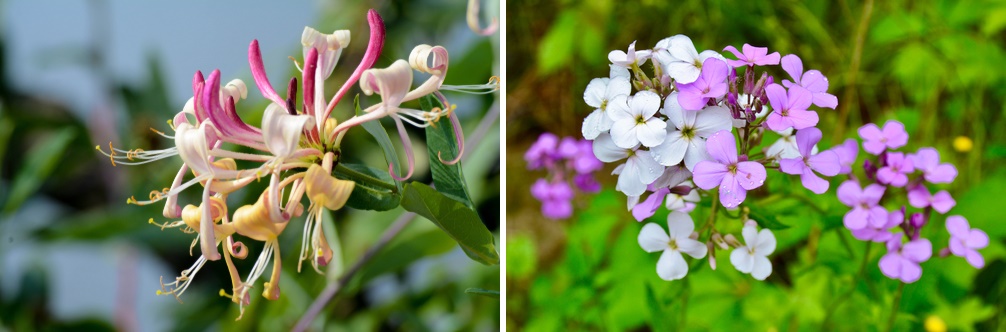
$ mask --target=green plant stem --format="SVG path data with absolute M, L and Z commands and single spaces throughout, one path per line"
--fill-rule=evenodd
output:
M 906 284 L 900 281 L 899 280 L 899 285 L 897 291 L 896 291 L 892 309 L 890 316 L 888 320 L 887 327 L 886 331 L 892 331 L 893 329 L 896 318 L 899 308 L 904 286 Z
M 840 141 L 845 132 L 845 126 L 850 109 L 854 107 L 858 109 L 857 90 L 857 80 L 861 63 L 863 47 L 873 10 L 874 0 L 866 0 L 863 6 L 862 12 L 855 36 L 851 62 L 848 76 L 849 77 L 844 96 L 841 103 L 844 106 L 840 107 L 833 141 Z M 869 119 L 859 119 L 864 123 Z
M 870 255 L 870 250 L 872 246 L 872 242 L 866 242 L 866 246 L 864 252 L 858 272 L 849 290 L 844 293 L 834 302 L 832 304 L 827 311 L 825 319 L 822 321 L 821 330 L 832 330 L 830 326 L 831 320 L 839 305 L 848 299 L 854 292 L 856 288 L 856 283 L 864 278 L 865 269 L 869 260 Z
M 719 202 L 719 197 L 718 193 L 709 195 L 713 198 L 712 202 L 710 215 L 706 223 L 698 233 L 702 233 L 713 226 L 718 208 Z
M 390 184 L 380 180 L 374 177 L 354 170 L 347 167 L 340 163 L 336 165 L 336 171 L 344 174 L 351 178 L 351 180 L 368 184 L 374 187 L 378 187 L 387 189 L 397 193 L 398 189 L 394 184 Z

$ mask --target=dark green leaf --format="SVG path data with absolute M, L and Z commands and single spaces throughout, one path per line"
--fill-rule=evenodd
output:
M 396 171 L 401 171 L 402 166 L 398 159 L 398 156 L 388 133 L 379 121 L 369 121 L 363 123 L 362 126 L 370 135 L 372 135 L 383 150 L 386 162 L 390 165 L 395 165 Z M 354 98 L 354 103 L 357 115 L 362 115 L 362 111 L 359 106 L 359 94 Z M 401 192 L 401 182 L 393 179 L 390 179 L 394 182 L 397 188 L 397 192 Z
M 64 128 L 51 136 L 45 141 L 34 147 L 29 154 L 25 162 L 17 174 L 11 189 L 7 196 L 4 212 L 8 214 L 18 209 L 23 202 L 37 190 L 51 173 L 57 164 L 71 140 L 76 136 L 76 130 L 71 128 Z
M 475 294 L 493 298 L 498 299 L 500 298 L 500 292 L 495 290 L 489 290 L 478 288 L 467 288 L 464 293 L 471 294 Z
M 464 181 L 464 177 L 460 162 L 450 165 L 440 162 L 454 160 L 460 152 L 457 145 L 454 131 L 448 120 L 444 119 L 426 128 L 426 136 L 430 160 L 430 165 L 435 187 L 442 193 L 462 203 L 470 209 L 475 209 Z M 429 95 L 421 99 L 421 105 L 424 110 L 429 111 L 436 107 L 445 107 L 436 99 Z M 435 161 L 435 157 L 441 159 Z
M 760 227 L 775 230 L 787 229 L 791 226 L 784 224 L 777 219 L 774 214 L 772 214 L 757 204 L 745 204 L 750 210 L 749 218 L 757 222 Z
M 671 327 L 667 325 L 668 321 L 664 317 L 668 315 L 665 312 L 664 307 L 658 300 L 654 291 L 650 283 L 646 283 L 646 296 L 651 317 L 650 318 L 650 326 L 653 331 L 672 331 Z
M 425 184 L 413 182 L 405 185 L 401 202 L 403 208 L 426 218 L 433 222 L 456 240 L 468 256 L 474 260 L 487 265 L 495 265 L 499 263 L 499 255 L 496 249 L 493 236 L 479 218 L 476 212 L 457 200 L 453 199 Z
M 363 165 L 344 163 L 339 163 L 335 169 L 335 174 L 337 178 L 355 181 L 356 184 L 350 197 L 347 202 L 347 206 L 357 209 L 367 210 L 386 211 L 394 208 L 398 206 L 402 196 L 394 191 L 395 186 L 389 182 L 393 180 L 388 173 Z

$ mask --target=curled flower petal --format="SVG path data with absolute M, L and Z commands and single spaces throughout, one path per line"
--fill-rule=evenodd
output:
M 310 129 L 310 124 L 313 123 L 313 117 L 308 115 L 291 115 L 285 111 L 278 104 L 272 103 L 265 110 L 262 123 L 263 135 L 266 145 L 271 153 L 280 158 L 286 158 L 290 156 L 295 152 L 301 137 L 303 130 Z
M 322 118 L 328 118 L 334 108 L 343 97 L 362 75 L 364 71 L 372 67 L 376 62 L 381 53 L 384 43 L 385 31 L 384 22 L 374 9 L 368 10 L 368 21 L 370 28 L 370 37 L 367 49 L 360 63 L 351 75 L 329 103 Z
M 480 11 L 479 0 L 469 0 L 467 9 L 466 18 L 469 28 L 474 32 L 480 35 L 485 36 L 491 35 L 497 31 L 499 26 L 498 19 L 494 17 L 484 30 L 479 27 L 479 20 L 478 16 Z
M 338 179 L 326 173 L 322 167 L 316 164 L 312 164 L 305 175 L 305 180 L 307 193 L 312 202 L 319 204 L 330 210 L 338 210 L 345 204 L 355 186 L 355 182 L 351 181 Z

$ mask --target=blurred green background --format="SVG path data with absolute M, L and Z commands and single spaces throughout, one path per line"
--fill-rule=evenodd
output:
M 350 28 L 352 41 L 326 87 L 330 98 L 352 72 L 365 51 L 369 33 L 365 12 L 372 7 L 382 15 L 388 30 L 384 51 L 376 67 L 386 67 L 397 59 L 406 59 L 416 44 L 444 45 L 452 56 L 446 84 L 481 84 L 499 73 L 500 36 L 476 36 L 465 23 L 465 1 L 304 1 L 300 2 L 232 1 L 208 3 L 157 1 L 139 3 L 121 0 L 59 1 L 0 1 L 0 159 L 0 331 L 77 330 L 286 330 L 292 327 L 329 280 L 338 277 L 339 265 L 333 263 L 326 277 L 309 268 L 296 272 L 303 217 L 298 218 L 280 238 L 283 262 L 280 300 L 271 302 L 260 297 L 262 280 L 258 284 L 242 320 L 234 323 L 239 307 L 217 292 L 231 287 L 224 262 L 207 263 L 178 303 L 169 296 L 155 296 L 160 276 L 170 281 L 197 259 L 188 253 L 192 235 L 147 224 L 148 219 L 164 222 L 160 204 L 142 207 L 125 204 L 127 196 L 146 197 L 148 192 L 169 186 L 182 161 L 177 157 L 139 166 L 114 166 L 94 149 L 112 142 L 116 148 L 153 150 L 171 147 L 173 142 L 154 134 L 149 128 L 171 133 L 166 121 L 179 111 L 191 94 L 191 74 L 221 68 L 223 80 L 242 78 L 249 87 L 249 99 L 236 105 L 245 122 L 258 126 L 266 103 L 255 86 L 247 64 L 247 46 L 252 39 L 259 39 L 272 83 L 282 96 L 288 78 L 299 75 L 288 55 L 302 61 L 301 31 L 306 24 L 324 32 Z M 467 288 L 499 289 L 501 269 L 470 261 L 451 238 L 429 221 L 417 218 L 364 268 L 314 322 L 312 330 L 497 330 L 500 322 L 500 300 L 466 293 Z M 496 120 L 481 143 L 466 150 L 471 154 L 464 167 L 472 197 L 489 229 L 499 236 L 499 124 Z M 327 230 L 337 226 L 343 247 L 343 269 L 353 264 L 403 211 L 399 209 L 381 213 L 346 208 L 324 218 Z M 447 92 L 466 131 L 470 131 L 498 104 L 499 94 L 461 95 Z M 364 130 L 352 130 L 343 143 L 343 157 L 379 168 L 386 167 L 381 149 Z M 417 156 L 416 181 L 430 182 L 422 130 L 410 130 Z M 268 183 L 262 181 L 231 195 L 231 208 L 253 202 Z M 242 276 L 247 275 L 263 244 L 247 240 L 250 258 L 235 262 Z M 333 114 L 341 121 L 352 115 L 352 102 L 342 102 Z M 483 17 L 499 17 L 498 1 L 483 2 Z M 198 191 L 182 193 L 181 204 L 198 201 Z M 363 106 L 381 101 L 378 96 L 360 97 Z M 354 87 L 346 101 L 361 91 Z M 417 85 L 427 76 L 416 74 Z
M 1006 1 L 922 1 L 696 1 L 560 1 L 508 0 L 507 172 L 513 175 L 507 178 L 507 324 L 517 330 L 751 330 L 755 331 L 886 330 L 898 283 L 881 275 L 876 263 L 887 249 L 853 239 L 840 223 L 847 208 L 835 199 L 836 180 L 827 194 L 816 196 L 802 188 L 794 176 L 770 176 L 767 189 L 749 194 L 749 201 L 762 202 L 766 212 L 792 228 L 775 232 L 780 244 L 771 257 L 775 272 L 763 283 L 735 271 L 724 252 L 719 252 L 717 271 L 711 271 L 706 259 L 690 261 L 693 267 L 686 279 L 667 283 L 654 273 L 658 254 L 646 254 L 635 240 L 641 227 L 625 209 L 625 196 L 614 191 L 613 163 L 598 174 L 606 189 L 597 195 L 581 195 L 574 203 L 576 214 L 567 221 L 551 221 L 540 216 L 540 204 L 528 195 L 531 184 L 545 173 L 528 171 L 522 155 L 542 131 L 580 138 L 582 119 L 593 110 L 581 98 L 590 79 L 608 76 L 607 53 L 638 40 L 637 49 L 651 48 L 659 40 L 679 33 L 690 36 L 699 51 L 747 43 L 802 57 L 805 69 L 819 69 L 830 79 L 830 91 L 839 98 L 838 110 L 820 110 L 823 149 L 854 136 L 861 124 L 896 119 L 904 123 L 912 137 L 903 152 L 930 145 L 939 149 L 943 161 L 955 163 L 960 173 L 953 184 L 944 186 L 958 202 L 950 214 L 960 214 L 990 235 L 992 244 L 982 251 L 988 263 L 978 271 L 957 256 L 924 262 L 922 280 L 905 286 L 894 328 L 900 330 L 1006 331 L 1006 228 L 1000 209 L 1006 181 L 1006 83 L 1006 53 Z M 922 233 L 933 241 L 935 251 L 948 246 L 941 216 Z M 665 225 L 666 208 L 649 220 Z M 792 198 L 767 197 L 769 192 L 786 194 Z M 705 218 L 704 211 L 697 211 L 692 218 Z

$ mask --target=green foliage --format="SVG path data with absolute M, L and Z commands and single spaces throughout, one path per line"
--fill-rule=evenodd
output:
M 51 135 L 34 147 L 18 172 L 15 180 L 10 191 L 6 196 L 3 212 L 9 214 L 17 210 L 26 199 L 37 190 L 50 175 L 59 162 L 70 142 L 78 134 L 74 128 L 64 128 Z
M 460 202 L 424 184 L 413 182 L 405 186 L 402 202 L 402 208 L 415 213 L 433 222 L 456 240 L 464 251 L 471 259 L 487 265 L 495 265 L 499 263 L 499 258 L 492 235 L 478 217 L 477 213 Z
M 394 165 L 398 172 L 402 171 L 403 166 L 399 161 L 398 156 L 392 143 L 390 137 L 385 129 L 379 121 L 368 121 L 360 125 L 377 141 L 377 142 L 384 152 L 385 161 L 390 165 Z M 363 115 L 363 111 L 360 109 L 359 102 L 359 94 L 354 99 L 354 106 L 356 110 L 356 115 Z M 396 192 L 400 192 L 402 187 L 401 182 L 392 178 L 393 181 L 397 189 Z
M 384 211 L 390 210 L 396 208 L 401 200 L 401 194 L 397 192 L 391 176 L 386 172 L 365 165 L 345 163 L 339 163 L 335 168 L 335 174 L 337 178 L 351 180 L 356 183 L 346 205 L 354 209 Z

